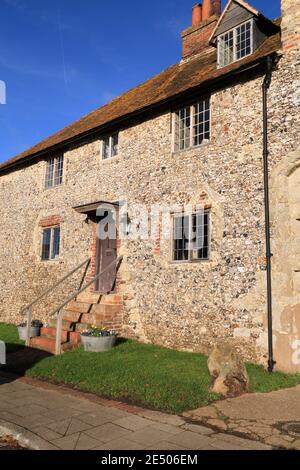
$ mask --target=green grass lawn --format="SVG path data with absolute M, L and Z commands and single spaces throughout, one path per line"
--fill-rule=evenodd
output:
M 176 413 L 206 405 L 222 397 L 210 392 L 210 378 L 207 367 L 207 356 L 200 354 L 180 352 L 151 345 L 146 345 L 131 341 L 121 341 L 111 352 L 103 353 L 88 353 L 80 349 L 68 352 L 58 357 L 51 356 L 40 360 L 34 363 L 21 364 L 21 368 L 26 376 L 49 380 L 74 386 L 84 391 L 89 391 L 103 397 L 125 400 L 151 408 Z M 285 374 L 277 372 L 271 375 L 264 371 L 263 367 L 252 364 L 247 365 L 251 383 L 251 391 L 266 392 L 294 386 L 300 382 L 300 374 Z M 0 339 L 19 346 L 14 326 L 0 324 Z M 10 365 L 10 369 L 18 370 L 18 363 L 15 368 Z

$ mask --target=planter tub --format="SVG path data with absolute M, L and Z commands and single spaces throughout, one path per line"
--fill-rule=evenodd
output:
M 94 352 L 105 352 L 111 350 L 114 346 L 116 342 L 116 336 L 109 336 L 97 337 L 87 336 L 81 335 L 81 340 L 85 351 Z
M 20 340 L 22 340 L 26 341 L 26 337 L 27 327 L 20 327 L 19 325 L 18 329 L 19 335 Z M 31 327 L 30 336 L 32 338 L 40 335 L 40 327 Z

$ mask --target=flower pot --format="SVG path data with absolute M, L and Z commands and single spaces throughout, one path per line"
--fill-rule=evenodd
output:
M 27 329 L 26 325 L 25 327 L 18 326 L 19 337 L 21 341 L 22 340 L 26 341 Z M 31 327 L 30 334 L 30 338 L 35 337 L 40 335 L 40 327 Z
M 115 335 L 96 337 L 84 335 L 81 335 L 81 340 L 85 351 L 94 352 L 105 352 L 111 350 L 114 346 L 116 342 L 116 337 Z

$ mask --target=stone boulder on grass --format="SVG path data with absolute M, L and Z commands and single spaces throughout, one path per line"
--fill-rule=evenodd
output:
M 212 391 L 223 395 L 226 397 L 234 397 L 249 391 L 249 377 L 243 360 L 239 354 L 237 354 L 233 346 L 229 343 L 222 343 L 215 346 L 208 360 L 208 366 L 210 374 L 212 378 Z

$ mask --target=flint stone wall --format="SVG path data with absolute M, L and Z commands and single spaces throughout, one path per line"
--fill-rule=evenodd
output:
M 210 145 L 172 154 L 171 113 L 164 113 L 120 131 L 120 156 L 104 162 L 100 160 L 100 144 L 97 140 L 66 151 L 64 181 L 62 186 L 48 190 L 44 189 L 46 161 L 41 161 L 0 177 L 0 286 L 0 321 L 16 322 L 20 321 L 20 309 L 46 287 L 89 256 L 93 233 L 93 224 L 74 211 L 72 207 L 100 200 L 114 201 L 120 198 L 140 204 L 196 204 L 202 201 L 211 206 L 211 261 L 192 264 L 175 264 L 171 262 L 171 243 L 162 239 L 159 247 L 156 240 L 139 240 L 122 242 L 121 251 L 125 256 L 121 274 L 124 278 L 121 287 L 124 299 L 123 335 L 177 349 L 208 352 L 217 340 L 232 338 L 245 358 L 257 361 L 266 361 L 266 302 L 262 141 L 262 77 L 249 77 L 249 81 L 213 93 L 211 99 L 212 120 Z M 274 74 L 269 98 L 270 114 L 270 166 L 271 178 L 288 154 L 300 146 L 299 137 L 300 104 L 298 79 L 300 70 L 299 51 L 292 49 L 282 57 Z M 43 263 L 40 259 L 41 229 L 39 222 L 50 215 L 63 217 L 61 256 L 59 261 Z M 35 316 L 47 322 L 50 309 L 75 286 L 80 282 L 81 272 L 51 298 L 35 307 Z M 280 283 L 274 282 L 275 296 L 285 296 Z M 275 255 L 275 264 L 281 264 L 283 252 L 280 248 Z M 272 219 L 272 237 L 278 237 Z M 281 310 L 275 308 L 275 315 L 280 316 Z

